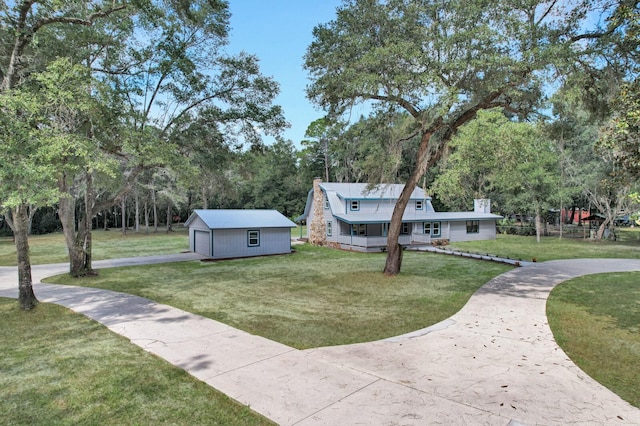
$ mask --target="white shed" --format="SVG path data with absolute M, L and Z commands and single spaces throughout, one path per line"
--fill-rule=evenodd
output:
M 217 209 L 213 210 L 194 210 L 184 225 L 189 228 L 189 246 L 191 251 L 216 259 L 247 257 L 291 253 L 291 228 L 296 227 L 294 223 L 276 210 L 240 210 Z

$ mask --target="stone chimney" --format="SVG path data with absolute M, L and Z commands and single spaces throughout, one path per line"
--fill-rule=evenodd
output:
M 320 184 L 323 180 L 319 178 L 315 178 L 313 182 L 313 217 L 311 222 L 309 225 L 309 244 L 322 246 L 326 244 L 326 225 L 324 217 L 324 196 Z
M 491 203 L 490 199 L 474 199 L 474 212 L 477 213 L 491 213 Z

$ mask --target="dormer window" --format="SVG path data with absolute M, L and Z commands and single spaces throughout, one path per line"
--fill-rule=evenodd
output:
M 359 200 L 351 200 L 350 205 L 350 210 L 354 211 L 358 211 L 359 209 Z
M 329 203 L 328 197 L 325 197 L 324 200 L 324 209 L 328 209 L 330 208 Z
M 423 210 L 423 200 L 416 200 L 415 203 L 415 209 L 418 210 Z

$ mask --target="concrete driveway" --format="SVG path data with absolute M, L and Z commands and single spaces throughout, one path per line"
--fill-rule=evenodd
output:
M 35 284 L 36 295 L 41 301 L 60 304 L 96 320 L 148 351 L 163 358 L 278 423 L 285 425 L 393 425 L 458 424 L 516 425 L 525 424 L 640 424 L 640 410 L 632 406 L 582 372 L 556 344 L 547 323 L 545 312 L 546 299 L 553 286 L 573 277 L 600 272 L 640 271 L 640 260 L 589 259 L 544 262 L 516 269 L 501 275 L 483 286 L 457 314 L 437 325 L 406 335 L 382 341 L 301 351 L 193 314 L 135 296 L 88 288 Z M 96 268 L 136 264 L 198 259 L 196 254 L 94 262 Z M 14 268 L 0 268 L 0 296 L 17 297 L 17 276 Z M 51 274 L 66 271 L 67 264 L 34 267 L 34 281 Z

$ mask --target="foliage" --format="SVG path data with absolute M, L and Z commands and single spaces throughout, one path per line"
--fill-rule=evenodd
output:
M 448 204 L 451 208 L 468 209 L 476 198 L 492 198 L 493 206 L 504 213 L 521 213 L 533 212 L 538 219 L 536 228 L 539 234 L 542 212 L 553 206 L 556 199 L 559 182 L 559 167 L 556 147 L 542 135 L 538 128 L 530 124 L 511 121 L 498 110 L 479 111 L 477 119 L 462 127 L 457 136 L 452 139 L 450 146 L 453 152 L 442 167 L 442 172 L 435 180 L 433 188 L 441 200 Z
M 631 176 L 636 177 L 640 176 L 640 77 L 636 80 L 622 85 L 612 105 L 614 115 L 605 126 L 599 139 L 597 147 L 600 152 L 613 151 L 613 159 L 618 166 Z
M 312 82 L 307 91 L 308 97 L 331 114 L 340 115 L 357 103 L 372 102 L 375 109 L 383 111 L 403 110 L 412 117 L 420 135 L 414 166 L 394 210 L 389 230 L 385 273 L 393 275 L 400 271 L 401 252 L 397 243 L 400 232 L 402 215 L 410 197 L 410 191 L 424 175 L 428 167 L 441 158 L 452 135 L 481 110 L 501 107 L 525 115 L 537 108 L 542 97 L 543 84 L 555 72 L 580 59 L 587 62 L 592 53 L 590 40 L 599 38 L 607 31 L 615 31 L 619 23 L 612 23 L 609 28 L 581 34 L 589 25 L 589 13 L 597 9 L 606 14 L 615 12 L 618 5 L 607 2 L 576 2 L 568 5 L 538 1 L 519 3 L 510 1 L 472 2 L 459 0 L 441 1 L 394 1 L 347 0 L 338 8 L 336 20 L 314 27 L 314 38 L 305 55 L 305 66 L 311 75 Z
M 42 129 L 37 126 L 41 121 L 43 117 L 38 101 L 27 92 L 19 89 L 0 92 L 0 103 L 2 107 L 0 115 L 0 136 L 3 152 L 0 158 L 0 205 L 4 209 L 24 204 L 45 205 L 56 199 L 57 195 L 54 178 L 56 169 L 48 160 L 49 142 L 56 136 L 48 133 L 47 129 Z
M 304 182 L 297 179 L 297 156 L 294 146 L 290 141 L 278 140 L 270 146 L 265 147 L 261 150 L 252 150 L 243 154 L 239 163 L 241 181 L 238 182 L 241 199 L 241 204 L 244 208 L 263 209 L 275 209 L 288 217 L 294 217 L 305 209 L 306 196 L 312 182 Z

